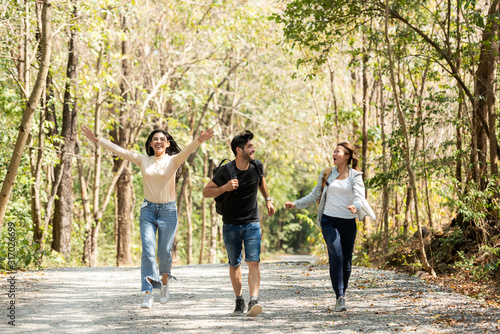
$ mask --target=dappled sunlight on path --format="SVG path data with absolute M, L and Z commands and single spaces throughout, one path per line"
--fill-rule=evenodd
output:
M 107 332 L 144 333 L 177 332 L 200 333 L 226 333 L 247 332 L 280 333 L 298 332 L 305 333 L 327 332 L 346 333 L 391 333 L 396 332 L 429 333 L 494 333 L 500 330 L 500 310 L 485 307 L 482 303 L 443 289 L 418 278 L 386 271 L 355 267 L 347 297 L 348 312 L 333 313 L 334 299 L 326 265 L 313 265 L 298 257 L 296 262 L 288 262 L 283 258 L 261 264 L 262 278 L 260 301 L 264 308 L 263 313 L 255 318 L 229 316 L 234 307 L 234 297 L 228 275 L 228 266 L 223 264 L 174 267 L 172 274 L 179 279 L 171 282 L 171 300 L 165 305 L 158 303 L 159 293 L 155 291 L 155 302 L 151 310 L 138 308 L 144 296 L 140 291 L 140 268 L 68 268 L 45 270 L 43 274 L 30 272 L 18 274 L 19 291 L 16 312 L 16 328 L 8 326 L 4 319 L 0 325 L 1 332 L 44 333 L 72 332 L 85 333 Z M 246 278 L 248 271 L 244 264 L 244 299 L 249 300 Z

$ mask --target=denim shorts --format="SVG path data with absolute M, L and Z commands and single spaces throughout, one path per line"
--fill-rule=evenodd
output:
M 261 236 L 260 223 L 258 222 L 251 223 L 238 225 L 228 224 L 223 224 L 223 237 L 228 257 L 229 265 L 232 267 L 236 267 L 240 266 L 243 258 L 242 249 L 244 244 L 245 254 L 245 262 L 260 262 L 261 240 Z

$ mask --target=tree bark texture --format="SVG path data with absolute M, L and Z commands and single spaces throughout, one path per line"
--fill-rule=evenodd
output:
M 67 259 L 71 250 L 71 236 L 73 209 L 73 188 L 72 165 L 76 143 L 77 131 L 77 119 L 78 105 L 75 92 L 77 83 L 78 57 L 77 37 L 78 29 L 76 25 L 77 17 L 77 8 L 74 2 L 72 18 L 74 23 L 70 29 L 70 34 L 68 50 L 67 82 L 65 87 L 61 136 L 65 140 L 61 151 L 64 152 L 61 159 L 61 163 L 56 168 L 56 174 L 58 169 L 63 169 L 63 176 L 57 192 L 58 198 L 55 202 L 54 218 L 53 225 L 53 237 L 52 248 L 60 253 Z
M 117 243 L 117 266 L 129 265 L 132 263 L 131 244 L 131 231 L 133 224 L 133 206 L 132 193 L 133 189 L 131 173 L 131 169 L 128 162 L 116 184 L 116 193 L 118 205 L 119 218 Z M 131 125 L 128 119 L 130 115 L 130 111 L 127 107 L 128 95 L 128 89 L 126 81 L 122 80 L 120 87 L 123 104 L 120 108 L 120 113 L 119 117 L 120 125 L 116 125 L 112 133 L 115 143 L 123 148 L 127 148 L 131 143 Z M 129 78 L 130 66 L 128 58 L 129 46 L 126 37 L 122 42 L 122 73 L 124 78 Z M 122 30 L 126 36 L 128 32 L 127 19 L 124 14 L 122 17 Z M 114 170 L 116 171 L 121 159 L 115 160 Z

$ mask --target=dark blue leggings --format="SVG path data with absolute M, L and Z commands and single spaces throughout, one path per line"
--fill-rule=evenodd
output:
M 348 285 L 348 281 L 351 273 L 352 257 L 357 230 L 355 218 L 347 219 L 332 217 L 323 214 L 321 220 L 322 232 L 327 246 L 329 259 L 331 283 L 337 297 L 344 296 Z

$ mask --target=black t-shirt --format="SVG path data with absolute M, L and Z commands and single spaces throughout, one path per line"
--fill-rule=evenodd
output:
M 224 186 L 231 178 L 227 166 L 230 163 L 234 165 L 239 183 L 239 187 L 231 192 L 224 204 L 223 221 L 226 224 L 234 224 L 236 225 L 252 223 L 260 220 L 259 210 L 257 203 L 257 194 L 260 181 L 260 176 L 256 166 L 252 163 L 249 164 L 249 168 L 245 171 L 237 169 L 235 163 L 232 161 L 224 165 L 223 165 L 213 178 L 213 182 L 218 186 Z

